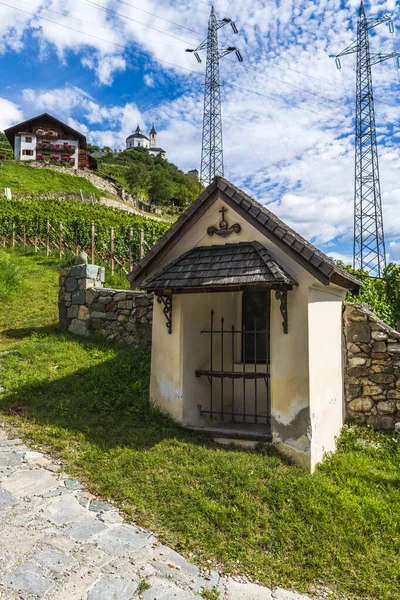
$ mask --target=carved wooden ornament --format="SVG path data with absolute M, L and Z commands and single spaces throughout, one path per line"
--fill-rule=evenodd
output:
M 208 235 L 212 236 L 214 234 L 218 235 L 222 237 L 226 237 L 233 233 L 238 233 L 242 230 L 240 224 L 236 223 L 229 227 L 227 222 L 225 218 L 225 214 L 227 210 L 224 206 L 223 208 L 219 211 L 222 215 L 222 219 L 219 223 L 218 227 L 212 226 L 208 227 L 207 231 Z

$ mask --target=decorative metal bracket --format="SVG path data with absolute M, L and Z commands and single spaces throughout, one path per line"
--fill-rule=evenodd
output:
M 282 324 L 283 328 L 283 331 L 286 335 L 288 332 L 288 313 L 287 294 L 287 290 L 277 290 L 275 293 L 275 298 L 280 301 L 280 311 L 283 318 Z
M 207 232 L 210 236 L 215 234 L 222 237 L 226 237 L 233 233 L 238 233 L 242 230 L 240 224 L 236 223 L 228 227 L 228 223 L 225 219 L 225 214 L 228 210 L 223 206 L 222 209 L 218 212 L 222 213 L 222 218 L 219 224 L 219 228 L 212 226 L 208 227 Z
M 163 313 L 166 319 L 166 324 L 167 330 L 169 334 L 172 334 L 172 295 L 168 295 L 164 296 L 157 296 L 157 303 L 162 304 L 163 304 Z

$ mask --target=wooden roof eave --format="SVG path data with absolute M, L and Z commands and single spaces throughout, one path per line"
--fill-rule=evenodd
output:
M 181 288 L 161 288 L 155 289 L 147 288 L 144 290 L 148 293 L 153 293 L 157 296 L 169 296 L 173 294 L 211 293 L 222 292 L 262 291 L 269 290 L 293 290 L 293 284 L 279 283 L 248 283 L 250 284 L 226 285 L 196 286 Z

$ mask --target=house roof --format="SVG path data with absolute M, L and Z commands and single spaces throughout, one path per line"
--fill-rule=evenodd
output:
M 76 136 L 79 140 L 81 149 L 87 150 L 87 145 L 86 136 L 80 133 L 61 121 L 54 117 L 48 113 L 44 113 L 40 115 L 27 120 L 4 130 L 4 132 L 8 140 L 12 147 L 14 147 L 14 140 L 15 136 L 20 132 L 26 131 L 27 133 L 31 133 L 28 128 L 33 126 L 34 123 L 41 120 L 48 119 L 52 122 L 57 126 L 62 127 L 66 134 Z
M 223 177 L 217 176 L 198 198 L 178 219 L 128 275 L 128 279 L 132 288 L 137 287 L 156 267 L 159 262 L 195 223 L 213 203 L 219 197 L 281 249 L 326 286 L 332 283 L 350 290 L 354 293 L 358 293 L 362 283 L 292 229 L 265 207 L 240 190 Z
M 157 274 L 142 283 L 140 287 L 149 291 L 161 292 L 166 290 L 175 292 L 186 291 L 207 291 L 221 288 L 225 289 L 274 288 L 291 287 L 298 284 L 284 269 L 262 244 L 256 242 L 242 242 L 193 248 L 170 263 Z
M 165 153 L 166 151 L 163 149 L 161 148 L 151 147 L 147 149 L 150 151 Z

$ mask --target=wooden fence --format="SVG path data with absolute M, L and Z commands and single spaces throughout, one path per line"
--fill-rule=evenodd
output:
M 116 267 L 120 268 L 126 273 L 130 272 L 136 263 L 135 257 L 134 246 L 139 245 L 139 258 L 142 259 L 145 253 L 150 247 L 145 240 L 144 230 L 136 230 L 132 227 L 129 228 L 129 252 L 125 255 L 117 255 L 115 251 L 116 233 L 113 227 L 109 228 L 109 247 L 101 250 L 96 249 L 96 227 L 95 223 L 91 223 L 90 236 L 90 247 L 86 247 L 82 246 L 77 243 L 73 244 L 67 243 L 63 238 L 64 226 L 61 221 L 58 225 L 58 230 L 57 241 L 52 239 L 51 232 L 54 234 L 54 227 L 47 219 L 46 232 L 45 237 L 36 235 L 32 237 L 28 235 L 26 225 L 24 225 L 22 235 L 17 235 L 15 224 L 13 224 L 11 235 L 2 235 L 0 238 L 3 247 L 32 247 L 36 252 L 43 251 L 48 256 L 52 253 L 56 252 L 61 260 L 66 252 L 72 252 L 77 256 L 81 251 L 85 251 L 88 255 L 92 265 L 99 259 L 109 265 L 113 275 Z M 138 240 L 134 240 L 134 234 L 138 235 Z

